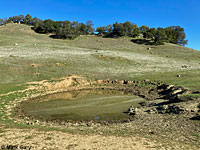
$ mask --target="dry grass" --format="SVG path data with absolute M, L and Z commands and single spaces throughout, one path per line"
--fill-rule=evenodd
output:
M 28 82 L 57 79 L 75 74 L 80 75 L 92 80 L 97 79 L 116 79 L 139 80 L 149 79 L 150 80 L 159 80 L 165 83 L 180 85 L 185 87 L 192 91 L 200 90 L 200 52 L 187 48 L 171 44 L 167 44 L 163 46 L 157 46 L 150 50 L 146 49 L 151 46 L 147 45 L 133 43 L 131 38 L 123 38 L 115 39 L 92 36 L 82 36 L 73 41 L 69 40 L 60 40 L 52 39 L 47 35 L 38 34 L 32 31 L 29 26 L 14 24 L 7 24 L 9 25 L 0 27 L 0 95 L 0 102 L 2 106 L 8 100 L 13 101 L 18 93 L 14 93 L 18 90 L 22 91 L 27 88 L 23 84 Z M 82 135 L 72 135 L 67 133 L 30 130 L 18 129 L 9 129 L 5 132 L 1 132 L 0 141 L 6 144 L 20 144 L 33 146 L 36 149 L 61 149 L 65 148 L 78 149 L 146 149 L 149 147 L 156 146 L 154 141 L 150 142 L 145 139 L 137 139 L 137 137 L 122 137 L 110 136 L 106 137 L 101 135 L 87 135 L 87 139 Z M 10 92 L 16 94 L 11 97 L 5 94 Z M 175 144 L 172 140 L 170 144 Z M 180 78 L 176 77 L 180 74 Z M 180 148 L 175 146 L 175 149 Z

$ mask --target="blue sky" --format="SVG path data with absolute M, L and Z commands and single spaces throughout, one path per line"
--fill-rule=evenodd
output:
M 120 22 L 131 21 L 139 26 L 144 25 L 151 27 L 165 27 L 174 25 L 178 25 L 184 28 L 186 33 L 187 38 L 189 41 L 187 47 L 193 48 L 199 50 L 200 50 L 200 46 L 199 42 L 200 38 L 200 10 L 200 0 L 8 0 L 4 1 L 1 1 L 0 18 L 3 18 L 21 14 L 25 15 L 28 13 L 35 17 L 43 19 L 66 20 L 84 22 L 84 23 L 88 20 L 92 20 L 94 24 L 94 27 L 107 25 L 113 23 L 117 21 Z

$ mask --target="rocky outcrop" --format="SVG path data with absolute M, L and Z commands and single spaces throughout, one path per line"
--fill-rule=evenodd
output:
M 195 115 L 196 116 L 194 116 L 191 118 L 189 119 L 194 120 L 200 120 L 200 104 L 197 106 L 198 110 Z
M 185 93 L 187 90 L 180 86 L 176 86 L 172 85 L 163 84 L 157 87 L 158 93 L 161 97 L 161 98 L 166 99 L 168 99 L 172 101 L 179 100 L 178 97 L 178 95 Z
M 14 43 L 14 46 L 18 46 L 18 43 Z
M 132 106 L 130 106 L 128 110 L 123 113 L 126 113 L 130 116 L 135 116 L 136 114 L 137 108 L 135 108 Z
M 179 114 L 184 111 L 184 110 L 177 106 L 173 105 L 161 105 L 163 106 L 159 106 L 156 108 L 158 113 L 165 114 L 166 113 L 170 113 L 168 114 L 172 113 L 175 114 Z

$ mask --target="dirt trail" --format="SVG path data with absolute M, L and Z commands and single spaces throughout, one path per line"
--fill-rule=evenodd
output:
M 91 149 L 100 150 L 104 150 L 108 149 L 110 150 L 114 149 L 118 150 L 122 149 L 125 150 L 138 150 L 155 149 L 152 147 L 156 145 L 152 142 L 149 142 L 143 138 L 129 137 L 104 136 L 100 135 L 72 135 L 72 134 L 55 131 L 39 131 L 34 129 L 30 130 L 20 129 L 15 129 L 11 128 L 13 129 L 8 129 L 7 128 L 5 132 L 0 133 L 0 145 L 18 145 L 18 149 L 20 149 L 19 147 L 23 145 L 24 146 L 30 146 L 26 148 L 28 149 L 29 148 L 38 150 L 43 149 L 55 149 L 62 150 L 66 149 L 85 150 Z

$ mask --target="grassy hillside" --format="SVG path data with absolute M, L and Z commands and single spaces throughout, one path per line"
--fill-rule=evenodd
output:
M 160 80 L 168 83 L 181 85 L 189 88 L 192 90 L 200 90 L 200 52 L 195 50 L 172 44 L 166 44 L 163 46 L 156 46 L 148 50 L 146 49 L 152 46 L 133 43 L 131 38 L 126 37 L 117 39 L 109 38 L 103 38 L 95 36 L 82 36 L 74 40 L 59 40 L 50 38 L 49 35 L 38 34 L 31 30 L 30 26 L 15 24 L 9 24 L 6 26 L 0 26 L 0 87 L 4 89 L 13 87 L 13 85 L 30 81 L 59 78 L 73 74 L 82 75 L 91 79 L 104 79 L 108 78 L 113 79 L 124 79 L 141 80 L 145 79 L 156 80 Z M 18 46 L 13 45 L 18 42 Z M 180 74 L 180 78 L 175 77 Z
M 85 145 L 84 139 L 92 139 L 89 143 L 96 146 L 103 145 L 98 143 L 102 138 L 110 145 L 116 149 L 116 143 L 120 143 L 125 146 L 134 146 L 131 148 L 142 149 L 145 147 L 152 149 L 199 149 L 200 134 L 199 129 L 199 120 L 193 120 L 190 118 L 199 117 L 200 100 L 198 92 L 200 91 L 200 52 L 192 49 L 172 44 L 167 44 L 160 46 L 152 46 L 133 42 L 138 40 L 126 37 L 120 38 L 105 38 L 89 35 L 85 36 L 81 36 L 74 40 L 51 39 L 50 35 L 38 34 L 31 30 L 30 26 L 15 24 L 9 24 L 5 26 L 0 26 L 0 139 L 4 144 L 21 145 L 19 144 L 33 146 L 37 149 L 38 144 L 45 149 L 48 144 L 51 149 L 63 149 L 63 143 L 67 142 L 66 136 L 73 140 L 75 136 L 67 133 L 75 134 L 78 145 Z M 135 120 L 127 123 L 99 125 L 100 124 L 66 124 L 59 121 L 59 126 L 52 124 L 44 124 L 38 120 L 34 121 L 22 113 L 24 109 L 20 109 L 19 103 L 23 101 L 33 99 L 44 94 L 55 93 L 67 90 L 76 90 L 82 88 L 106 88 L 110 87 L 119 89 L 127 87 L 131 89 L 123 89 L 127 92 L 133 90 L 131 94 L 136 94 L 141 97 L 150 96 L 143 106 L 137 108 L 136 116 L 132 117 Z M 58 114 L 54 118 L 62 118 L 64 112 L 61 108 L 65 104 L 66 106 L 77 105 L 76 114 L 80 114 L 84 117 L 85 112 L 92 110 L 89 114 L 91 115 L 99 111 L 94 107 L 97 105 L 94 100 L 103 108 L 98 112 L 103 113 L 111 112 L 115 109 L 122 115 L 122 107 L 124 112 L 129 106 L 134 104 L 132 98 L 123 101 L 121 97 L 118 99 L 120 103 L 114 108 L 112 104 L 117 102 L 116 98 L 108 100 L 109 97 L 101 95 L 100 102 L 96 94 L 90 99 L 85 98 L 83 103 L 72 100 L 73 104 L 65 103 L 67 99 L 49 101 L 50 112 L 47 111 L 46 115 L 52 114 L 53 110 L 58 110 Z M 175 110 L 179 108 L 185 112 L 178 114 L 161 114 L 157 112 L 162 108 L 167 111 L 172 108 Z M 159 93 L 163 96 L 173 96 L 177 94 L 182 101 L 171 104 L 174 99 L 168 101 L 158 97 Z M 179 85 L 175 86 L 170 85 L 165 88 L 158 90 L 158 85 L 151 81 L 159 81 L 168 84 Z M 43 103 L 39 104 L 35 101 L 35 105 L 29 104 L 34 110 L 43 106 L 48 108 L 48 103 Z M 133 82 L 133 84 L 124 84 L 116 79 L 123 80 L 132 80 L 134 81 L 147 80 L 143 82 Z M 83 114 L 79 108 L 84 104 L 87 104 Z M 110 81 L 106 79 L 114 79 L 114 84 L 103 84 Z M 179 95 L 183 92 L 183 87 L 189 89 L 189 92 Z M 125 144 L 122 140 L 115 139 L 119 136 L 129 144 Z M 64 114 L 64 116 L 71 115 L 71 109 Z M 64 147 L 71 148 L 72 141 Z M 135 141 L 139 143 L 139 148 L 135 147 Z M 91 80 L 99 80 L 95 82 L 90 82 L 84 78 Z M 112 144 L 108 143 L 109 138 L 113 139 Z M 30 82 L 33 81 L 41 81 L 48 80 L 47 82 Z M 88 104 L 95 104 L 89 109 Z M 97 134 L 97 138 L 90 135 Z M 112 106 L 112 108 L 104 107 L 105 106 Z M 79 134 L 85 138 L 81 139 Z M 58 136 L 59 140 L 53 138 Z M 76 96 L 80 94 L 74 92 Z M 116 111 L 112 113 L 116 116 Z M 62 134 L 64 138 L 59 138 Z M 144 142 L 140 142 L 144 137 Z M 84 143 L 80 143 L 80 138 Z M 87 91 L 84 95 L 88 95 Z M 74 94 L 68 93 L 70 96 Z M 105 101 L 101 101 L 103 97 Z M 130 136 L 131 140 L 127 140 Z M 47 139 L 50 143 L 46 143 Z M 56 141 L 60 141 L 59 145 Z
M 200 71 L 200 52 L 180 46 L 169 44 L 162 46 L 157 46 L 151 50 L 147 50 L 149 45 L 138 44 L 131 42 L 131 38 L 121 38 L 119 39 L 103 38 L 95 36 L 82 36 L 75 40 L 60 40 L 52 39 L 47 35 L 43 35 L 35 33 L 30 29 L 31 27 L 25 25 L 11 24 L 7 24 L 9 25 L 0 27 L 0 75 L 1 83 L 23 83 L 29 81 L 48 79 L 61 77 L 70 75 L 71 74 L 77 74 L 85 76 L 89 78 L 103 78 L 138 79 L 144 79 L 148 78 L 152 80 L 161 80 L 175 84 L 185 85 L 192 88 L 200 88 L 198 84 L 200 80 L 198 76 Z M 176 78 L 176 74 L 182 74 L 182 78 Z M 14 43 L 18 43 L 18 46 L 14 46 Z

